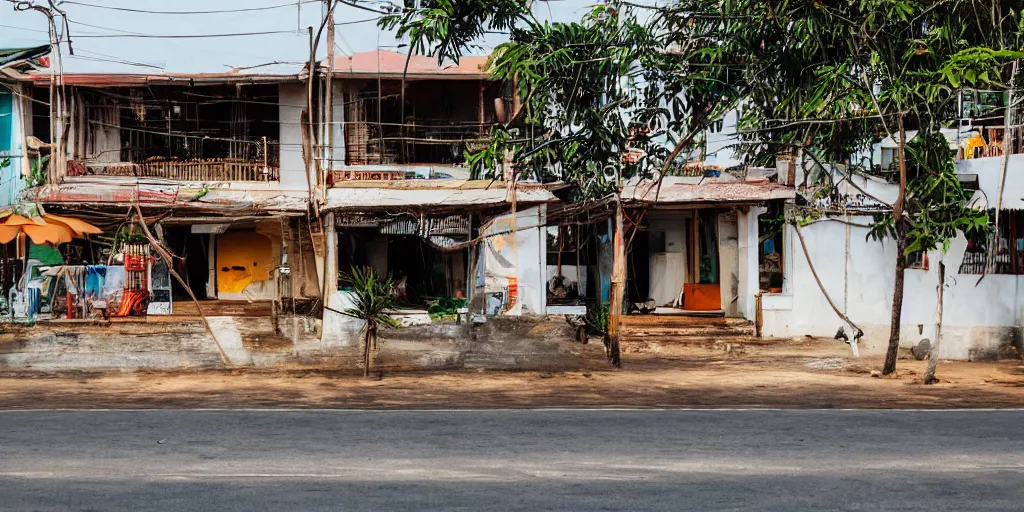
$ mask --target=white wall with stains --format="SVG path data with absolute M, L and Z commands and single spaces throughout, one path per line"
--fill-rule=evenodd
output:
M 302 150 L 301 114 L 306 103 L 306 86 L 300 83 L 279 84 L 280 156 L 280 189 L 308 191 L 308 184 Z
M 896 244 L 891 239 L 881 243 L 866 238 L 868 229 L 833 221 L 820 221 L 800 229 L 805 239 L 810 257 L 826 291 L 838 308 L 866 333 L 861 345 L 869 352 L 883 352 L 888 342 L 891 306 L 895 275 Z M 943 333 L 940 356 L 951 359 L 975 359 L 993 354 L 1002 346 L 1015 340 L 1021 324 L 1022 292 L 1022 275 L 988 275 L 979 283 L 979 275 L 959 274 L 958 270 L 967 244 L 962 236 L 953 241 L 945 257 L 947 278 L 944 300 Z M 830 307 L 814 278 L 793 226 L 787 226 L 784 239 L 786 284 L 782 294 L 763 294 L 764 335 L 774 337 L 804 336 L 833 336 L 844 323 Z M 907 269 L 905 276 L 905 291 L 901 323 L 901 345 L 909 346 L 924 338 L 935 341 L 938 250 L 929 253 L 929 269 Z M 854 217 L 849 221 L 866 225 L 865 217 Z

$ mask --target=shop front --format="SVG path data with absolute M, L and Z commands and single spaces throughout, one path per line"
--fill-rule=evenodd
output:
M 627 242 L 627 286 L 628 314 L 622 318 L 623 340 L 630 341 L 701 337 L 720 338 L 732 335 L 753 335 L 758 313 L 757 301 L 763 287 L 779 287 L 784 277 L 781 272 L 781 256 L 774 247 L 779 244 L 774 230 L 760 230 L 760 216 L 768 205 L 778 207 L 795 196 L 793 189 L 772 181 L 762 169 L 747 169 L 744 176 L 726 175 L 707 177 L 668 177 L 661 181 L 630 183 L 623 192 L 625 231 Z

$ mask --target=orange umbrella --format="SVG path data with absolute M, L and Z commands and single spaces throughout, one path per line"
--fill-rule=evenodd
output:
M 45 225 L 45 221 L 41 218 L 37 217 L 30 218 L 19 214 L 12 214 L 6 218 L 3 224 L 8 226 L 37 225 Z
M 16 238 L 21 231 L 21 226 L 9 226 L 0 224 L 0 243 L 4 244 L 8 243 Z
M 49 243 L 57 245 L 69 242 L 74 238 L 74 232 L 69 228 L 59 224 L 36 225 L 27 225 L 21 226 L 22 230 L 35 244 L 39 245 Z
M 84 221 L 70 217 L 61 216 L 45 213 L 43 213 L 43 219 L 48 223 L 52 223 L 54 222 L 65 225 L 71 229 L 78 237 L 82 237 L 87 234 L 101 234 L 103 231 L 99 228 Z
M 103 232 L 99 228 L 80 220 L 68 217 L 49 215 L 27 217 L 19 214 L 12 214 L 4 215 L 0 214 L 0 218 L 4 219 L 0 226 L 0 243 L 8 243 L 16 238 L 20 233 L 24 233 L 36 244 L 50 243 L 56 245 L 69 242 L 74 238 L 82 238 L 87 234 L 97 234 Z

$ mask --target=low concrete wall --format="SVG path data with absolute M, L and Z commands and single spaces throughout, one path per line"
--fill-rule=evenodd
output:
M 321 339 L 322 324 L 319 320 L 300 317 L 279 319 L 276 328 L 270 318 L 209 317 L 208 321 L 216 336 L 216 344 L 201 319 L 184 319 L 172 322 L 141 322 L 98 324 L 76 323 L 72 324 L 4 325 L 0 334 L 0 369 L 16 370 L 139 369 L 194 369 L 238 366 L 272 368 L 311 367 L 356 370 L 361 368 L 361 344 L 358 334 Z M 427 370 L 473 368 L 505 370 L 554 370 L 580 368 L 583 364 L 585 351 L 600 358 L 600 344 L 582 345 L 573 340 L 574 329 L 560 317 L 491 318 L 483 325 L 434 324 L 381 330 L 380 350 L 375 359 L 376 367 L 387 370 Z M 221 350 L 230 362 L 222 361 Z

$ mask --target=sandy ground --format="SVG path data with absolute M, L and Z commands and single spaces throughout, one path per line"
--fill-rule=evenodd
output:
M 938 375 L 942 383 L 926 386 L 920 382 L 926 362 L 901 357 L 895 377 L 874 378 L 870 371 L 881 367 L 882 357 L 851 358 L 846 345 L 830 340 L 803 339 L 782 341 L 745 341 L 696 345 L 650 345 L 625 347 L 622 369 L 609 368 L 594 349 L 587 369 L 559 373 L 466 371 L 421 373 L 390 373 L 375 381 L 354 374 L 327 370 L 233 370 L 194 372 L 0 373 L 0 409 L 74 408 L 238 408 L 261 407 L 315 408 L 420 408 L 619 407 L 713 408 L 722 407 L 832 408 L 987 408 L 1024 407 L 1024 361 L 1015 358 L 992 362 L 940 362 Z

